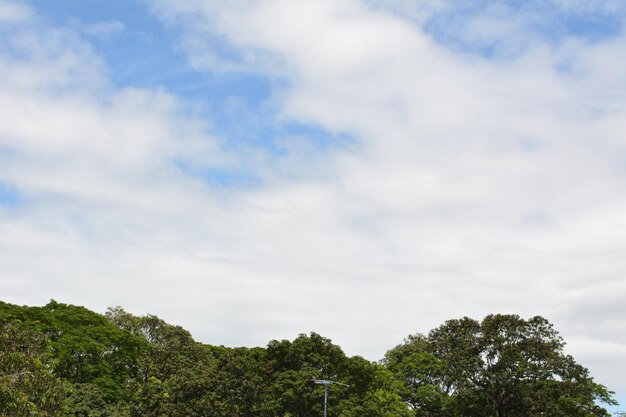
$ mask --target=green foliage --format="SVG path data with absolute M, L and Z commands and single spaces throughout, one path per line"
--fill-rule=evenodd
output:
M 329 416 L 407 416 L 407 408 L 396 391 L 399 386 L 393 376 L 381 366 L 370 362 L 358 356 L 350 358 L 345 355 L 339 346 L 332 344 L 331 340 L 314 333 L 308 335 L 302 334 L 292 342 L 286 340 L 270 342 L 267 347 L 267 365 L 269 372 L 269 381 L 259 411 L 260 416 L 296 416 L 301 417 L 318 416 L 323 415 L 324 387 L 313 383 L 312 379 L 332 379 L 348 385 L 332 385 L 329 389 Z
M 49 369 L 49 358 L 46 354 L 47 341 L 43 335 L 13 323 L 0 323 L 0 415 L 19 417 L 40 417 L 57 416 L 61 412 L 63 400 L 63 390 L 61 381 Z
M 211 392 L 210 381 L 212 374 L 213 360 L 204 347 L 193 340 L 189 332 L 178 326 L 171 325 L 153 315 L 136 317 L 118 307 L 108 311 L 106 317 L 111 323 L 135 336 L 141 338 L 149 345 L 139 361 L 139 377 L 133 384 L 134 395 L 130 410 L 131 416 L 186 416 L 190 417 L 208 415 L 211 411 Z
M 430 345 L 426 337 L 422 335 L 411 335 L 403 343 L 387 353 L 383 361 L 387 368 L 404 382 L 400 390 L 402 398 L 414 412 L 415 416 L 437 416 L 449 408 L 452 401 L 449 396 L 450 387 L 445 383 L 444 376 L 446 369 L 445 363 L 434 355 L 429 349 Z
M 336 407 L 337 415 L 344 417 L 360 416 L 367 417 L 409 417 L 410 413 L 400 394 L 401 385 L 392 373 L 384 367 L 370 362 L 360 357 L 349 358 L 346 372 L 347 376 L 345 380 L 349 385 L 345 397 Z
M 612 394 L 603 386 L 594 382 L 587 370 L 563 352 L 564 342 L 548 321 L 538 316 L 525 321 L 516 315 L 489 315 L 481 322 L 466 318 L 448 321 L 427 336 L 413 335 L 402 344 L 388 352 L 385 358 L 385 365 L 404 381 L 403 397 L 417 416 L 466 416 L 471 417 L 496 416 L 521 417 L 539 415 L 561 416 L 604 417 L 609 415 L 605 409 L 597 405 L 598 401 L 614 405 Z
M 267 347 L 268 368 L 270 372 L 267 392 L 260 408 L 263 416 L 283 416 L 287 415 L 300 417 L 319 416 L 323 411 L 323 387 L 312 382 L 313 378 L 321 378 L 326 379 L 333 378 L 341 380 L 346 365 L 347 359 L 343 351 L 329 340 L 315 333 L 309 335 L 301 334 L 292 342 L 285 340 L 279 341 L 275 340 L 270 342 Z M 346 388 L 341 386 L 332 386 L 329 404 L 334 407 L 345 395 Z
M 213 394 L 212 401 L 212 406 L 215 410 L 219 410 L 219 415 L 230 416 L 254 416 L 258 414 L 267 384 L 269 373 L 265 348 L 236 348 L 232 349 L 223 347 L 206 347 L 215 361 L 210 378 L 210 390 Z
M 79 383 L 73 384 L 66 380 L 66 397 L 64 407 L 64 416 L 69 417 L 127 417 L 129 414 L 128 406 L 125 401 L 118 401 L 114 402 L 108 401 L 102 391 L 96 385 L 88 383 Z
M 169 416 L 169 411 L 172 406 L 170 393 L 167 386 L 156 377 L 150 377 L 143 381 L 131 381 L 133 395 L 130 402 L 130 417 L 165 417 Z
M 612 393 L 591 378 L 588 371 L 563 352 L 564 343 L 550 323 L 539 316 L 526 321 L 514 315 L 490 315 L 480 322 L 467 318 L 449 321 L 426 335 L 413 335 L 387 353 L 380 365 L 357 356 L 349 357 L 330 340 L 315 333 L 302 334 L 293 340 L 273 340 L 264 348 L 230 348 L 197 343 L 186 329 L 169 324 L 153 315 L 135 316 L 116 306 L 102 316 L 84 308 L 52 302 L 42 307 L 20 307 L 0 302 L 0 415 L 47 417 L 317 417 L 323 414 L 324 388 L 311 379 L 332 379 L 343 384 L 329 386 L 329 417 L 494 417 L 548 416 L 609 417 L 607 412 L 598 403 L 614 404 Z
M 52 359 L 51 366 L 54 374 L 74 384 L 90 384 L 101 393 L 103 398 L 109 402 L 114 402 L 127 398 L 129 394 L 125 388 L 128 380 L 136 377 L 139 369 L 139 360 L 148 345 L 143 340 L 115 326 L 103 316 L 82 307 L 67 305 L 53 301 L 42 307 L 21 307 L 0 302 L 0 321 L 18 322 L 30 330 L 49 336 L 50 355 Z

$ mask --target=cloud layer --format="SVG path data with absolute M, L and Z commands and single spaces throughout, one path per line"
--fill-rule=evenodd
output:
M 426 331 L 449 318 L 501 312 L 547 316 L 563 334 L 571 352 L 610 388 L 626 393 L 626 338 L 619 333 L 626 325 L 625 295 L 626 205 L 624 160 L 626 121 L 626 39 L 620 31 L 582 36 L 564 29 L 559 36 L 547 36 L 532 9 L 506 20 L 515 9 L 473 10 L 444 37 L 441 28 L 451 4 L 409 10 L 398 1 L 235 1 L 225 5 L 212 2 L 162 0 L 151 5 L 153 14 L 181 32 L 180 45 L 196 70 L 214 73 L 255 73 L 273 86 L 266 103 L 275 125 L 301 124 L 321 132 L 323 147 L 306 130 L 298 133 L 286 129 L 271 149 L 211 133 L 221 121 L 199 118 L 188 103 L 162 89 L 117 88 L 107 80 L 106 65 L 76 27 L 33 29 L 32 10 L 12 11 L 13 3 L 0 3 L 0 17 L 23 23 L 4 37 L 0 58 L 0 181 L 18 193 L 17 203 L 0 205 L 0 278 L 6 299 L 22 303 L 42 303 L 52 297 L 101 309 L 119 304 L 139 313 L 151 312 L 190 328 L 198 339 L 211 343 L 252 345 L 310 330 L 326 334 L 351 353 L 377 359 L 409 333 Z M 573 17 L 584 7 L 594 7 L 594 13 L 622 13 L 618 2 L 554 2 L 552 10 Z M 231 182 L 227 179 L 250 177 L 255 181 Z

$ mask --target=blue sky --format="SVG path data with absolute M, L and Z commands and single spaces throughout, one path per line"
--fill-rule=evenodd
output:
M 149 312 L 189 328 L 199 341 L 229 345 L 256 345 L 317 330 L 353 353 L 375 360 L 410 333 L 424 332 L 450 318 L 512 312 L 525 316 L 540 314 L 552 321 L 568 343 L 569 351 L 624 400 L 626 351 L 625 322 L 626 175 L 623 167 L 626 124 L 626 7 L 621 1 L 579 0 L 477 2 L 373 0 L 310 1 L 272 0 L 220 2 L 200 1 L 28 1 L 0 0 L 0 207 L 0 288 L 7 302 L 41 305 L 51 298 L 100 310 L 119 304 L 140 315 Z
M 5 184 L 0 183 L 0 205 L 9 207 L 13 207 L 18 205 L 20 200 L 19 196 L 16 190 L 12 187 Z
M 322 127 L 293 120 L 278 122 L 275 108 L 270 101 L 273 92 L 282 90 L 288 82 L 283 77 L 271 76 L 243 62 L 245 69 L 234 71 L 200 68 L 191 64 L 187 53 L 181 43 L 184 29 L 174 24 L 166 24 L 156 16 L 146 1 L 109 1 L 92 4 L 73 0 L 56 1 L 42 1 L 31 4 L 45 26 L 60 27 L 68 26 L 84 36 L 104 61 L 106 75 L 115 88 L 133 87 L 148 88 L 161 87 L 187 101 L 196 113 L 211 119 L 215 130 L 232 141 L 266 147 L 268 151 L 280 152 L 275 143 L 277 136 L 293 133 L 314 139 L 315 143 L 335 143 L 338 132 L 326 132 Z M 488 59 L 512 59 L 523 52 L 536 37 L 552 44 L 558 44 L 569 38 L 577 38 L 591 42 L 598 42 L 621 34 L 623 15 L 598 7 L 594 10 L 564 9 L 554 2 L 536 1 L 502 1 L 497 3 L 463 2 L 437 10 L 421 23 L 424 30 L 436 41 L 456 52 L 475 54 Z M 501 22 L 516 14 L 528 16 L 503 36 L 498 31 L 475 37 L 468 36 L 462 30 L 479 18 Z M 240 52 L 219 34 L 204 35 L 202 39 L 216 55 L 241 63 Z
M 147 2 L 137 1 L 126 2 L 118 1 L 99 2 L 95 4 L 67 0 L 56 2 L 38 2 L 32 5 L 47 26 L 69 26 L 83 35 L 104 61 L 106 75 L 115 88 L 135 87 L 144 88 L 160 87 L 184 100 L 190 113 L 210 119 L 212 130 L 225 138 L 225 146 L 254 146 L 279 156 L 285 151 L 275 141 L 281 136 L 291 134 L 306 137 L 320 147 L 344 142 L 346 135 L 334 132 L 326 132 L 322 127 L 293 120 L 276 121 L 276 110 L 270 101 L 272 90 L 284 88 L 282 78 L 268 77 L 249 68 L 236 71 L 229 71 L 200 69 L 190 64 L 188 57 L 180 43 L 182 35 L 181 28 L 164 24 L 149 9 Z M 239 60 L 238 51 L 217 36 L 210 36 L 203 39 L 215 53 L 228 59 Z

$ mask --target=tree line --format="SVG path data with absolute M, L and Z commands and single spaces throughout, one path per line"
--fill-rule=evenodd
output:
M 612 392 L 592 378 L 588 370 L 564 352 L 565 343 L 550 323 L 540 316 L 524 319 L 516 315 L 493 314 L 479 321 L 465 317 L 447 321 L 427 334 L 411 335 L 375 363 L 358 356 L 347 357 L 340 347 L 316 333 L 302 334 L 292 340 L 272 340 L 265 347 L 233 348 L 197 343 L 183 327 L 169 324 L 153 315 L 135 316 L 118 307 L 110 309 L 103 315 L 81 307 L 52 301 L 43 307 L 17 306 L 0 301 L 0 416 L 74 417 L 317 417 L 323 414 L 323 388 L 311 379 L 332 379 L 346 385 L 333 385 L 330 390 L 328 416 L 333 417 L 534 417 L 609 417 L 609 413 L 601 404 L 615 405 Z

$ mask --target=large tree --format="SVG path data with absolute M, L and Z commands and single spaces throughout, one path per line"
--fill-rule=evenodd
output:
M 140 359 L 138 377 L 131 381 L 129 385 L 133 394 L 130 409 L 130 417 L 177 417 L 216 416 L 220 415 L 216 410 L 212 401 L 213 395 L 211 383 L 215 361 L 206 348 L 194 340 L 188 331 L 179 326 L 172 325 L 153 315 L 135 316 L 119 307 L 108 309 L 106 316 L 111 323 L 135 336 L 142 338 L 148 345 Z
M 101 315 L 82 307 L 64 304 L 52 300 L 47 305 L 40 307 L 18 306 L 0 302 L 0 321 L 19 323 L 21 327 L 46 336 L 49 340 L 49 354 L 53 359 L 50 366 L 55 375 L 76 386 L 72 391 L 71 399 L 84 402 L 81 398 L 84 394 L 93 399 L 94 394 L 110 403 L 114 403 L 127 397 L 126 382 L 138 374 L 138 361 L 147 347 L 144 341 L 118 328 Z
M 50 359 L 46 352 L 48 344 L 44 335 L 14 323 L 4 323 L 0 320 L 0 416 L 29 417 L 51 417 L 60 415 L 62 409 L 64 394 L 61 380 L 50 372 Z
M 403 382 L 399 390 L 401 397 L 411 410 L 415 416 L 424 417 L 431 417 L 443 415 L 450 406 L 451 401 L 449 395 L 451 388 L 444 378 L 445 364 L 431 352 L 429 341 L 425 335 L 409 335 L 404 343 L 387 352 L 382 362 L 387 368 Z
M 611 393 L 603 386 L 595 382 L 586 369 L 564 352 L 565 343 L 548 321 L 538 316 L 525 320 L 516 315 L 489 315 L 480 322 L 466 317 L 461 319 L 448 321 L 430 332 L 428 336 L 413 336 L 404 343 L 388 352 L 385 359 L 387 366 L 405 381 L 405 399 L 418 415 L 430 416 L 515 417 L 545 416 L 604 417 L 610 414 L 597 403 L 615 404 Z
M 397 387 L 394 380 L 385 369 L 358 356 L 348 357 L 341 349 L 330 340 L 314 333 L 300 335 L 293 341 L 271 341 L 268 345 L 266 351 L 268 383 L 264 392 L 264 399 L 258 407 L 258 415 L 264 417 L 288 416 L 297 417 L 320 417 L 323 413 L 324 388 L 312 382 L 311 378 L 332 379 L 346 385 L 332 385 L 329 390 L 328 407 L 328 416 L 361 417 L 407 417 L 407 410 L 396 391 Z

